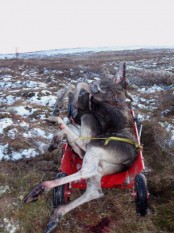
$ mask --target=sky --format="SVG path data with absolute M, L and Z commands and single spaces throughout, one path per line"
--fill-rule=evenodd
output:
M 173 11 L 174 7 L 174 0 L 0 0 L 0 54 L 7 53 L 26 52 L 55 49 L 89 47 L 116 46 L 174 46 L 174 15 Z

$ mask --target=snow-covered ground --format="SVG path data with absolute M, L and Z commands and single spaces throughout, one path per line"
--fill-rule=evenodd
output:
M 69 70 L 51 69 L 51 70 L 46 67 L 42 68 L 42 73 L 39 69 L 39 66 L 29 66 L 20 64 L 15 70 L 9 67 L 0 67 L 0 139 L 0 160 L 19 160 L 23 158 L 31 158 L 43 153 L 47 150 L 48 145 L 55 131 L 53 127 L 46 125 L 45 120 L 51 113 L 56 100 L 56 92 L 60 87 L 67 86 L 70 82 L 75 83 L 78 81 L 86 79 L 90 83 L 100 77 L 99 72 L 86 72 L 85 67 L 81 66 L 78 67 L 78 72 L 70 67 Z M 160 97 L 168 90 L 174 94 L 174 85 L 155 84 L 148 86 L 139 84 L 129 91 L 134 100 L 132 105 L 140 121 L 151 121 L 154 117 L 154 113 L 158 111 L 160 104 Z M 160 126 L 165 128 L 167 132 L 169 132 L 171 136 L 168 143 L 170 147 L 174 147 L 174 119 L 169 121 L 164 120 L 163 114 L 161 114 L 161 120 L 159 123 Z M 137 68 L 141 70 L 149 67 L 151 65 L 142 67 L 134 61 L 130 61 L 127 66 L 128 78 L 134 80 L 134 72 L 137 72 Z M 152 69 L 156 66 L 156 62 L 152 65 Z M 109 64 L 103 64 L 106 66 L 110 66 L 110 62 Z M 173 73 L 169 73 L 172 77 Z M 165 108 L 165 112 L 169 111 Z M 169 65 L 165 68 L 168 69 Z M 170 68 L 173 69 L 172 65 Z

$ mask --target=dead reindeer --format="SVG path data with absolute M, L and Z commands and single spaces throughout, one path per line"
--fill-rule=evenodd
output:
M 56 115 L 60 113 L 65 103 L 65 97 L 69 97 L 68 117 L 70 117 L 72 124 L 68 124 L 68 126 L 55 134 L 49 146 L 48 151 L 52 151 L 57 148 L 61 140 L 66 136 L 69 144 L 76 153 L 82 158 L 87 144 L 91 140 L 87 139 L 82 141 L 77 139 L 74 142 L 72 139 L 72 132 L 73 132 L 78 136 L 89 138 L 94 137 L 100 133 L 102 129 L 102 127 L 98 125 L 99 123 L 93 113 L 91 114 L 89 99 L 91 95 L 97 100 L 103 101 L 117 107 L 117 110 L 119 110 L 119 105 L 121 106 L 124 101 L 125 96 L 131 100 L 132 100 L 127 92 L 127 80 L 125 76 L 125 65 L 123 62 L 119 67 L 117 76 L 112 80 L 108 78 L 95 82 L 90 86 L 86 83 L 78 83 L 76 87 L 70 85 L 69 87 L 59 91 L 58 94 L 56 103 L 54 107 L 53 116 L 48 119 L 51 121 L 56 122 Z M 130 113 L 126 109 L 126 113 Z M 70 132 L 67 130 L 70 129 Z M 74 134 L 73 138 L 75 138 Z
M 106 122 L 104 120 L 103 122 L 98 120 L 98 109 L 96 110 L 92 109 L 91 100 L 100 102 L 103 102 L 108 105 L 110 110 L 110 106 L 114 107 L 115 110 L 112 114 L 112 110 L 108 115 L 111 122 L 113 117 L 118 117 L 117 127 L 115 124 L 115 129 L 120 130 L 118 129 L 123 129 L 130 126 L 129 119 L 131 120 L 130 111 L 125 102 L 126 98 L 124 92 L 121 91 L 120 86 L 117 90 L 118 85 L 111 80 L 108 79 L 100 81 L 100 85 L 95 83 L 96 87 L 95 88 L 95 93 L 93 90 L 92 95 L 82 89 L 82 93 L 78 95 L 78 99 L 74 98 L 70 101 L 70 106 L 69 114 L 73 117 L 73 121 L 79 124 L 71 124 L 65 125 L 60 117 L 51 117 L 51 119 L 61 125 L 61 130 L 56 133 L 53 138 L 47 151 L 51 151 L 57 148 L 59 143 L 61 142 L 63 138 L 67 139 L 69 144 L 76 153 L 83 159 L 84 152 L 86 151 L 86 147 L 89 142 L 91 138 L 95 137 L 105 131 L 108 130 Z M 82 137 L 86 139 L 81 140 Z M 106 119 L 107 121 L 107 114 Z
M 89 201 L 102 197 L 104 195 L 101 188 L 101 180 L 103 176 L 121 172 L 126 170 L 132 165 L 136 158 L 137 153 L 136 140 L 132 131 L 133 124 L 129 109 L 126 102 L 126 95 L 124 90 L 119 89 L 119 83 L 116 83 L 111 80 L 108 82 L 101 82 L 95 87 L 97 91 L 93 94 L 86 93 L 86 102 L 83 106 L 87 104 L 89 112 L 87 112 L 80 118 L 82 119 L 81 126 L 81 132 L 83 131 L 83 117 L 87 119 L 89 125 L 84 129 L 93 132 L 94 130 L 93 126 L 95 125 L 96 129 L 99 133 L 95 132 L 96 136 L 93 138 L 87 137 L 88 143 L 83 143 L 83 138 L 80 133 L 78 134 L 65 124 L 59 116 L 54 118 L 64 132 L 70 144 L 74 144 L 84 152 L 84 156 L 82 166 L 80 170 L 72 175 L 54 180 L 46 181 L 43 182 L 34 187 L 32 191 L 28 194 L 24 200 L 25 204 L 37 200 L 39 196 L 49 191 L 58 186 L 83 179 L 87 179 L 87 187 L 85 192 L 78 198 L 65 205 L 62 205 L 54 209 L 52 213 L 48 224 L 45 233 L 53 232 L 64 215 L 73 209 Z M 72 111 L 78 113 L 78 100 L 82 101 L 80 104 L 83 104 L 83 98 L 80 95 L 72 101 Z
M 118 84 L 116 88 L 117 90 L 124 91 L 127 98 L 132 101 L 132 97 L 130 95 L 127 90 L 128 80 L 125 73 L 126 71 L 126 64 L 122 62 L 119 66 L 118 71 L 114 77 L 113 78 L 113 79 L 106 78 L 103 80 L 93 82 L 91 86 L 88 84 L 84 82 L 82 82 L 78 83 L 75 87 L 72 83 L 67 87 L 60 89 L 57 94 L 57 97 L 55 105 L 54 104 L 53 116 L 57 116 L 58 115 L 63 111 L 67 111 L 67 109 L 73 107 L 77 110 L 77 106 L 79 95 L 81 95 L 84 91 L 92 95 L 95 95 L 101 92 L 104 87 L 108 87 L 109 86 L 107 82 L 111 83 L 116 83 Z M 69 109 L 69 114 L 71 111 L 71 116 L 72 118 L 75 114 L 77 117 L 77 112 L 75 113 L 72 112 L 72 109 Z M 78 111 L 79 119 L 81 117 Z M 113 82 L 110 81 L 112 80 Z M 51 122 L 51 117 L 50 120 Z

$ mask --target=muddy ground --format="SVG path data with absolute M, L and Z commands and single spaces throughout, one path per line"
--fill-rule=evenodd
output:
M 37 202 L 27 205 L 23 205 L 22 201 L 25 195 L 30 191 L 33 186 L 42 181 L 54 177 L 60 165 L 61 149 L 48 154 L 47 149 L 52 136 L 56 131 L 55 126 L 48 125 L 45 119 L 50 116 L 53 110 L 57 90 L 71 82 L 75 83 L 82 80 L 92 81 L 97 78 L 115 74 L 119 63 L 125 61 L 127 65 L 127 76 L 130 81 L 129 91 L 135 100 L 133 106 L 137 115 L 143 124 L 142 141 L 144 148 L 143 153 L 147 170 L 147 179 L 150 196 L 147 216 L 141 217 L 136 214 L 134 201 L 131 195 L 131 190 L 109 189 L 104 190 L 105 196 L 101 199 L 92 201 L 83 205 L 67 214 L 63 219 L 56 232 L 63 233 L 117 233 L 163 233 L 174 232 L 174 144 L 172 136 L 174 121 L 174 50 L 143 50 L 89 53 L 48 57 L 41 59 L 20 59 L 20 54 L 18 59 L 0 60 L 0 117 L 1 121 L 7 118 L 11 119 L 11 123 L 3 128 L 0 135 L 1 156 L 0 169 L 0 233 L 43 233 L 52 210 L 52 194 L 50 193 L 44 196 Z M 70 199 L 78 197 L 83 191 L 74 189 Z M 23 114 L 15 109 L 20 106 L 31 114 Z M 25 155 L 24 151 L 31 149 L 33 154 Z M 24 153 L 23 158 L 18 159 L 14 156 Z M 46 96 L 50 97 L 46 102 L 42 101 Z M 39 128 L 44 134 L 37 134 Z M 11 96 L 10 102 L 8 96 Z

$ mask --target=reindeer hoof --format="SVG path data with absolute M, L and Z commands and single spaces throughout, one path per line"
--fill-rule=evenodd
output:
M 46 228 L 45 233 L 49 233 L 53 232 L 56 228 L 58 224 L 58 222 L 51 222 L 50 224 L 49 222 Z
M 37 201 L 39 196 L 43 194 L 45 192 L 45 188 L 43 184 L 41 184 L 43 183 L 39 184 L 33 188 L 31 192 L 24 198 L 24 203 L 28 203 Z

